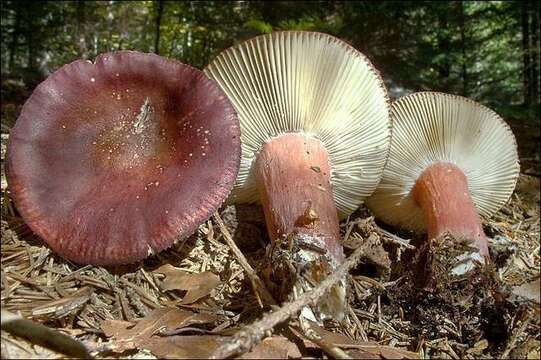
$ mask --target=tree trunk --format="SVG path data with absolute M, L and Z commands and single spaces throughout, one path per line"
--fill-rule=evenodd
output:
M 449 91 L 449 77 L 451 73 L 451 62 L 449 57 L 450 51 L 450 41 L 449 36 L 447 31 L 449 26 L 446 12 L 442 12 L 438 17 L 438 21 L 440 28 L 444 32 L 438 32 L 438 40 L 437 42 L 438 46 L 437 50 L 445 55 L 442 63 L 438 67 L 438 72 L 442 82 L 440 86 L 440 90 L 447 92 Z
M 27 10 L 26 36 L 27 46 L 27 68 L 29 73 L 33 73 L 36 68 L 36 57 L 38 44 L 35 41 L 34 30 L 35 32 L 35 28 L 34 7 L 28 7 Z
M 266 1 L 262 1 L 261 3 L 260 1 L 261 7 L 261 14 L 263 21 L 267 23 L 272 25 L 273 27 L 276 26 L 279 20 L 278 16 L 278 12 L 282 9 L 279 9 L 279 4 L 276 3 L 278 2 Z
M 107 2 L 107 27 L 109 31 L 108 33 L 108 37 L 106 41 L 106 47 L 107 51 L 112 51 L 113 49 L 111 45 L 112 44 L 113 34 L 115 30 L 113 26 L 114 14 L 114 8 L 112 8 L 116 5 L 114 4 L 113 0 L 111 0 Z M 97 52 L 94 56 L 94 57 L 98 55 Z
M 20 20 L 21 16 L 19 8 L 18 2 L 15 2 L 14 5 L 15 18 L 15 22 L 13 30 L 11 37 L 11 41 L 9 49 L 9 57 L 8 64 L 9 72 L 12 73 L 14 72 L 14 66 L 15 54 L 17 50 L 18 44 L 18 38 L 20 30 Z
M 87 48 L 85 34 L 85 1 L 78 0 L 76 10 L 76 17 L 77 21 L 76 26 L 76 33 L 78 45 L 78 56 L 82 58 L 87 58 Z
M 540 31 L 539 27 L 540 23 L 539 21 L 540 13 L 540 6 L 541 6 L 539 2 L 532 2 L 531 21 L 531 41 L 530 45 L 531 67 L 531 88 L 532 100 L 538 104 L 541 103 L 540 92 L 540 45 L 539 41 L 540 39 L 539 35 Z
M 162 16 L 163 12 L 163 8 L 164 4 L 162 0 L 158 0 L 158 5 L 156 19 L 156 34 L 154 48 L 154 52 L 159 55 L 160 34 Z
M 174 57 L 173 54 L 174 50 L 175 50 L 180 32 L 181 31 L 175 31 L 173 34 L 173 38 L 171 39 L 168 54 L 169 57 Z M 183 16 L 184 11 L 179 11 L 178 16 L 177 23 L 182 27 L 184 23 Z
M 529 53 L 530 46 L 529 42 L 530 38 L 529 31 L 529 20 L 528 1 L 522 2 L 521 15 L 522 42 L 523 68 L 523 104 L 528 107 L 531 103 L 531 99 L 530 72 L 531 69 L 530 64 L 530 51 Z
M 461 67 L 462 89 L 462 95 L 466 97 L 468 96 L 468 86 L 467 59 L 466 34 L 466 21 L 465 17 L 466 17 L 464 10 L 464 2 L 460 0 L 459 5 L 459 16 L 460 36 L 462 56 L 461 61 Z

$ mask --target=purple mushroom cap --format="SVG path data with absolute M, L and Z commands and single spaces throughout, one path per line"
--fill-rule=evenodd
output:
M 7 172 L 10 194 L 25 221 L 56 252 L 73 262 L 100 265 L 124 264 L 140 260 L 169 247 L 177 240 L 191 235 L 223 202 L 230 192 L 238 172 L 240 159 L 240 132 L 236 112 L 223 91 L 200 71 L 187 65 L 155 55 L 129 51 L 119 51 L 99 55 L 94 62 L 79 60 L 63 66 L 38 86 L 23 107 L 21 114 L 10 134 L 7 159 Z

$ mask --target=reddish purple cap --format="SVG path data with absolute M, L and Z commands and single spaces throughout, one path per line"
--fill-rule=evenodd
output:
M 26 103 L 10 135 L 7 160 L 8 180 L 10 193 L 19 211 L 31 229 L 45 240 L 55 252 L 74 262 L 101 265 L 125 264 L 137 261 L 171 246 L 175 240 L 189 236 L 222 204 L 232 188 L 239 168 L 240 154 L 240 133 L 236 112 L 223 91 L 200 71 L 187 65 L 155 55 L 128 51 L 121 51 L 99 55 L 94 62 L 79 60 L 62 67 L 38 86 Z

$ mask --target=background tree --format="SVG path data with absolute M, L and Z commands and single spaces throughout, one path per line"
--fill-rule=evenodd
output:
M 539 1 L 461 1 L 439 2 L 411 1 L 200 1 L 196 2 L 158 1 L 32 1 L 18 0 L 1 2 L 1 64 L 2 79 L 19 79 L 28 90 L 57 68 L 78 58 L 92 59 L 101 52 L 123 49 L 153 52 L 202 68 L 221 50 L 253 36 L 278 30 L 306 30 L 326 32 L 344 39 L 367 55 L 382 72 L 392 96 L 400 96 L 411 91 L 436 90 L 465 95 L 495 108 L 502 113 L 539 121 L 540 84 L 539 43 Z M 20 103 L 25 99 L 12 99 L 10 90 L 2 86 L 3 105 L 8 102 Z

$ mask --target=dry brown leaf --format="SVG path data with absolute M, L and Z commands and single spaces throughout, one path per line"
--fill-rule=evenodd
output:
M 166 290 L 186 290 L 187 292 L 182 301 L 183 304 L 190 304 L 210 294 L 210 293 L 220 282 L 220 278 L 211 272 L 206 271 L 201 273 L 196 274 L 187 272 L 175 267 L 170 264 L 166 264 L 153 271 L 155 272 L 164 274 L 166 277 L 161 286 Z
M 347 351 L 347 354 L 354 359 L 372 359 L 381 360 L 381 358 L 379 355 L 366 351 L 359 349 L 353 349 Z
M 372 354 L 381 356 L 381 358 L 386 359 L 418 359 L 420 358 L 418 353 L 409 351 L 405 349 L 401 348 L 382 345 L 378 344 L 374 345 L 370 342 L 359 342 L 357 345 L 359 349 L 368 352 Z M 346 348 L 352 345 L 347 345 L 343 348 Z M 342 347 L 340 344 L 336 344 L 337 346 Z
M 265 339 L 251 350 L 250 352 L 244 354 L 239 358 L 244 359 L 277 359 L 298 358 L 303 357 L 297 345 L 285 337 L 281 336 L 274 336 Z
M 380 355 L 385 359 L 417 359 L 418 355 L 415 353 L 411 353 L 411 355 L 408 355 L 409 352 L 402 349 L 390 347 L 388 346 L 379 346 Z
M 214 351 L 222 342 L 222 337 L 210 335 L 198 335 L 196 336 L 181 336 L 159 337 L 154 337 L 145 344 L 145 348 L 151 351 L 156 356 L 159 358 L 170 359 L 208 359 Z
M 101 327 L 107 337 L 111 337 L 113 345 L 112 350 L 118 352 L 122 352 L 129 349 L 140 348 L 147 348 L 148 343 L 153 341 L 152 336 L 159 332 L 167 332 L 195 324 L 209 323 L 217 320 L 217 316 L 206 314 L 199 314 L 188 311 L 172 308 L 160 308 L 155 310 L 146 317 L 136 323 L 116 320 L 106 320 L 101 323 Z
M 377 358 L 390 359 L 419 359 L 418 353 L 412 352 L 402 348 L 381 345 L 375 342 L 367 341 L 356 341 L 342 334 L 331 332 L 321 327 L 314 322 L 308 320 L 311 328 L 313 330 L 326 342 L 335 346 L 345 349 L 355 349 L 351 352 L 357 355 L 362 355 L 362 358 L 372 358 L 379 359 Z M 365 352 L 371 354 L 369 357 Z
M 105 320 L 101 322 L 101 327 L 106 337 L 111 337 L 120 338 L 125 331 L 136 324 L 132 322 L 123 321 L 119 320 Z
M 216 348 L 230 338 L 214 335 L 200 335 L 196 336 L 184 336 L 154 337 L 145 343 L 145 348 L 149 350 L 156 356 L 160 358 L 171 359 L 200 358 L 209 358 Z M 248 353 L 244 354 L 239 358 L 246 359 L 259 359 L 298 358 L 302 356 L 297 346 L 286 338 L 281 336 L 276 336 L 265 339 Z

